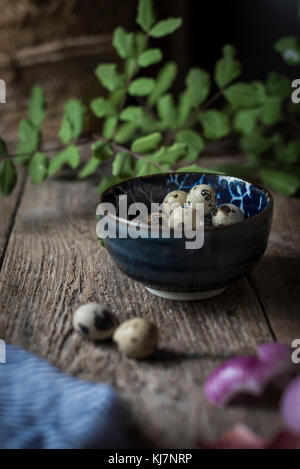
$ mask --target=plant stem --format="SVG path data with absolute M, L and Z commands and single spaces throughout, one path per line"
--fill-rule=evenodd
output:
M 30 157 L 34 155 L 37 151 L 41 152 L 50 153 L 64 150 L 66 148 L 71 144 L 74 144 L 78 146 L 82 146 L 93 141 L 94 140 L 89 137 L 83 137 L 85 138 L 80 138 L 74 141 L 67 144 L 63 144 L 48 148 L 39 148 L 34 151 L 29 153 L 9 154 L 10 153 L 4 154 L 0 154 L 0 160 L 7 159 L 14 159 L 20 157 Z
M 192 112 L 186 122 L 178 128 L 176 130 L 168 132 L 165 137 L 165 143 L 168 144 L 172 143 L 174 141 L 177 134 L 179 132 L 192 124 L 194 120 L 199 114 L 207 109 L 224 93 L 224 89 L 221 89 L 211 97 L 203 106 L 196 109 Z
M 94 134 L 87 137 L 78 139 L 74 141 L 64 145 L 58 145 L 54 147 L 50 148 L 42 148 L 38 151 L 49 153 L 54 152 L 61 151 L 71 144 L 73 144 L 79 147 L 98 140 L 102 141 L 108 144 L 117 152 L 128 153 L 136 159 L 142 160 L 155 166 L 160 170 L 165 171 L 165 168 L 158 163 L 150 160 L 135 152 L 128 148 L 116 143 L 113 141 L 96 134 Z M 0 160 L 5 159 L 14 159 L 18 157 L 30 157 L 34 155 L 36 151 L 30 153 L 14 154 L 0 154 Z
M 180 128 L 175 131 L 177 132 L 185 128 L 185 127 L 190 125 L 198 115 L 210 107 L 215 101 L 221 97 L 224 92 L 224 89 L 221 89 L 216 93 L 201 107 L 192 112 L 192 113 L 189 118 L 184 125 Z
M 94 134 L 94 138 L 101 141 L 105 142 L 111 145 L 111 146 L 116 152 L 120 152 L 129 154 L 135 158 L 146 162 L 151 164 L 155 166 L 159 169 L 164 172 L 165 168 L 157 162 L 151 161 L 139 154 L 123 146 L 96 134 Z
M 141 47 L 137 52 L 137 54 L 134 60 L 132 70 L 126 81 L 125 92 L 121 102 L 118 109 L 117 119 L 112 134 L 112 139 L 114 138 L 117 131 L 118 124 L 120 119 L 120 116 L 125 106 L 127 100 L 128 92 L 130 86 L 132 82 L 132 80 L 135 75 L 138 62 L 140 55 L 144 49 L 145 46 L 147 42 L 149 35 L 147 32 L 144 42 Z

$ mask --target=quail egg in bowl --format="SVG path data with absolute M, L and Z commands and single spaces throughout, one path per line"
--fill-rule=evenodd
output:
M 105 242 L 108 252 L 118 268 L 129 277 L 142 284 L 152 293 L 161 297 L 174 300 L 193 300 L 210 298 L 220 293 L 234 281 L 248 274 L 257 264 L 264 253 L 267 246 L 272 221 L 273 201 L 270 192 L 260 185 L 244 179 L 212 173 L 174 172 L 133 178 L 111 186 L 101 196 L 100 204 L 108 204 L 115 208 L 115 213 L 107 214 L 116 224 L 115 236 L 106 236 Z M 170 229 L 170 236 L 164 237 L 162 228 L 173 226 L 174 222 L 168 223 L 168 219 L 175 220 L 179 212 L 184 214 L 189 201 L 193 212 L 198 201 L 205 208 L 202 212 L 205 221 L 202 226 L 203 240 L 201 247 L 187 249 L 186 236 L 177 237 Z M 129 228 L 137 222 L 129 217 L 124 217 L 119 208 L 120 196 L 126 196 L 127 207 L 133 204 L 142 203 L 147 207 L 150 213 L 151 204 L 160 204 L 168 208 L 159 216 L 147 216 L 146 222 L 140 224 L 140 235 L 129 236 Z M 152 231 L 152 220 L 159 232 L 155 237 Z

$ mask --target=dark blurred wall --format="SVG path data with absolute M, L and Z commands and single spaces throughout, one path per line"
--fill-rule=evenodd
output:
M 297 15 L 298 0 L 247 0 L 203 1 L 191 0 L 184 3 L 189 3 L 190 15 L 190 35 L 191 61 L 192 65 L 204 66 L 212 71 L 216 60 L 219 56 L 221 47 L 225 43 L 230 42 L 236 45 L 243 67 L 245 79 L 263 78 L 272 70 L 282 71 L 292 76 L 300 76 L 300 67 L 288 67 L 274 50 L 274 42 L 282 36 L 289 36 L 294 35 L 300 37 L 300 19 Z
M 65 100 L 71 97 L 81 97 L 87 105 L 93 97 L 105 92 L 101 87 L 93 72 L 98 63 L 119 60 L 111 44 L 113 30 L 120 25 L 129 30 L 138 30 L 135 22 L 138 0 L 70 0 L 63 2 L 59 0 L 0 0 L 0 77 L 7 82 L 7 103 L 5 107 L 5 119 L 0 117 L 0 133 L 5 133 L 15 139 L 19 120 L 26 114 L 28 97 L 33 84 L 41 84 L 45 89 L 50 110 L 45 131 L 47 137 L 56 134 Z M 178 63 L 178 76 L 175 83 L 175 91 L 180 91 L 184 85 L 184 78 L 190 66 L 201 66 L 213 72 L 216 60 L 220 57 L 222 46 L 227 43 L 235 43 L 244 69 L 243 79 L 263 78 L 272 70 L 285 71 L 293 78 L 300 76 L 300 67 L 288 67 L 274 50 L 274 41 L 284 35 L 300 35 L 300 20 L 297 15 L 298 0 L 154 0 L 155 8 L 159 19 L 179 16 L 183 18 L 183 26 L 174 34 L 150 43 L 161 48 L 166 59 L 175 59 Z M 154 77 L 160 66 L 154 66 L 142 72 Z

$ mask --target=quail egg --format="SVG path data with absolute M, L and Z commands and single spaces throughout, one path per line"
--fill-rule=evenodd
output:
M 192 205 L 193 208 L 196 208 L 196 203 L 204 203 L 204 215 L 209 214 L 215 207 L 217 203 L 217 196 L 214 190 L 211 186 L 204 184 L 194 186 L 188 193 L 186 200 L 188 205 Z
M 229 225 L 237 223 L 244 219 L 244 215 L 242 211 L 236 206 L 232 204 L 223 204 L 215 208 L 212 214 L 212 223 L 214 226 L 225 225 Z
M 117 321 L 106 305 L 99 304 L 95 302 L 92 302 L 81 306 L 74 312 L 73 325 L 74 329 L 87 338 L 94 341 L 106 339 L 112 337 L 114 331 L 117 326 Z
M 148 320 L 143 318 L 133 318 L 122 323 L 114 332 L 113 339 L 116 343 L 120 352 L 131 358 L 144 358 L 149 356 L 153 353 L 157 346 L 158 338 L 158 331 L 156 326 Z
M 176 207 L 172 212 L 169 218 L 169 226 L 171 229 L 175 229 L 175 227 L 181 224 L 189 224 L 193 230 L 202 225 L 203 225 L 203 221 L 196 210 L 192 208 Z
M 159 212 L 154 212 L 148 215 L 148 224 L 162 227 L 163 226 L 168 226 L 168 218 L 165 213 Z
M 170 215 L 175 208 L 179 207 L 184 205 L 186 201 L 187 193 L 183 191 L 177 190 L 171 192 L 166 195 L 163 201 L 163 206 L 164 212 L 168 215 Z

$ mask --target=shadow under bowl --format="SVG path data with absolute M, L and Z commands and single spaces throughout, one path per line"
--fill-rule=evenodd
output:
M 126 237 L 131 221 L 123 218 L 117 212 L 116 219 L 117 236 L 106 238 L 105 243 L 108 251 L 118 268 L 129 277 L 145 285 L 150 292 L 167 299 L 182 300 L 192 300 L 209 298 L 222 292 L 229 284 L 250 272 L 256 265 L 264 253 L 267 246 L 272 221 L 273 201 L 271 193 L 261 186 L 248 180 L 211 173 L 178 172 L 136 177 L 110 187 L 102 195 L 100 203 L 109 203 L 118 208 L 119 196 L 126 195 L 128 206 L 135 202 L 142 202 L 150 209 L 151 203 L 161 203 L 167 193 L 173 190 L 182 190 L 187 192 L 194 186 L 200 184 L 208 184 L 215 190 L 218 200 L 217 205 L 228 203 L 234 204 L 242 210 L 245 216 L 244 220 L 235 224 L 217 227 L 208 225 L 204 226 L 204 243 L 200 249 L 186 249 L 186 237 L 176 238 L 172 235 L 168 238 L 159 237 L 153 238 L 149 227 L 145 225 L 146 234 L 136 238 Z

